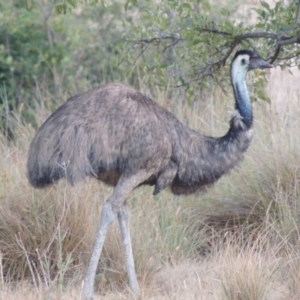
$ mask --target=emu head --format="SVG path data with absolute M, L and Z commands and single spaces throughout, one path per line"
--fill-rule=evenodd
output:
M 260 69 L 273 68 L 273 65 L 269 63 L 260 57 L 256 52 L 249 50 L 239 50 L 241 51 L 237 51 L 232 61 L 231 66 L 231 76 L 236 80 L 243 79 L 248 71 L 256 69 Z

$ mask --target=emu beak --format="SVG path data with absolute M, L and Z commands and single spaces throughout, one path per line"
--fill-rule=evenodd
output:
M 274 66 L 261 58 L 257 58 L 250 60 L 249 69 L 249 70 L 258 69 L 258 68 L 260 69 L 273 68 Z

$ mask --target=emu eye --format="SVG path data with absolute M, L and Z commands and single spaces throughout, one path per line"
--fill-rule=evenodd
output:
M 254 58 L 249 59 L 251 60 L 251 62 L 255 62 L 256 60 L 255 56 Z

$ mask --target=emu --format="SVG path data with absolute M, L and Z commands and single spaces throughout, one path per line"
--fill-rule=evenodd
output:
M 262 69 L 274 67 L 252 50 L 240 50 L 235 54 L 230 67 L 231 84 L 233 89 L 236 109 L 230 121 L 229 131 L 223 136 L 215 138 L 198 133 L 182 124 L 174 115 L 151 99 L 128 86 L 114 83 L 106 84 L 70 98 L 51 115 L 38 130 L 30 146 L 27 168 L 27 172 L 30 183 L 37 188 L 43 188 L 65 177 L 72 185 L 90 176 L 114 187 L 113 193 L 103 205 L 99 227 L 82 291 L 82 299 L 93 299 L 95 274 L 108 228 L 113 221 L 118 220 L 120 228 L 130 289 L 137 295 L 141 294 L 135 270 L 129 227 L 130 214 L 126 201 L 127 196 L 138 186 L 146 184 L 154 185 L 154 196 L 169 186 L 173 194 L 188 194 L 193 193 L 215 182 L 240 162 L 251 141 L 253 116 L 245 79 L 248 71 L 258 68 Z

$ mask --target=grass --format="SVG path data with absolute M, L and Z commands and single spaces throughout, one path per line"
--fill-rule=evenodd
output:
M 268 84 L 272 104 L 254 103 L 255 121 L 253 142 L 241 165 L 222 179 L 205 194 L 182 197 L 173 196 L 167 190 L 154 197 L 150 187 L 139 188 L 130 195 L 129 201 L 132 213 L 132 239 L 137 272 L 142 291 L 142 299 L 218 299 L 227 300 L 298 299 L 300 294 L 300 254 L 299 235 L 300 213 L 299 201 L 300 195 L 300 171 L 299 167 L 300 139 L 298 131 L 300 124 L 300 92 L 297 88 L 297 79 L 281 77 L 274 71 Z M 82 279 L 88 263 L 98 225 L 102 204 L 113 190 L 93 180 L 71 187 L 62 181 L 47 190 L 35 190 L 30 187 L 26 178 L 25 164 L 29 145 L 35 130 L 19 121 L 17 132 L 18 138 L 15 143 L 10 143 L 0 135 L 1 156 L 0 161 L 0 299 L 79 299 Z M 115 223 L 110 230 L 98 268 L 95 299 L 135 299 L 128 287 L 118 227 Z M 210 135 L 222 135 L 228 127 L 229 111 L 232 106 L 232 98 L 224 99 L 220 91 L 216 91 L 205 103 L 197 102 L 192 109 L 175 103 L 166 102 L 163 94 L 158 94 L 158 101 L 176 113 L 181 120 L 188 120 L 189 126 Z M 38 115 L 49 114 L 44 108 Z M 278 91 L 280 85 L 288 87 Z

